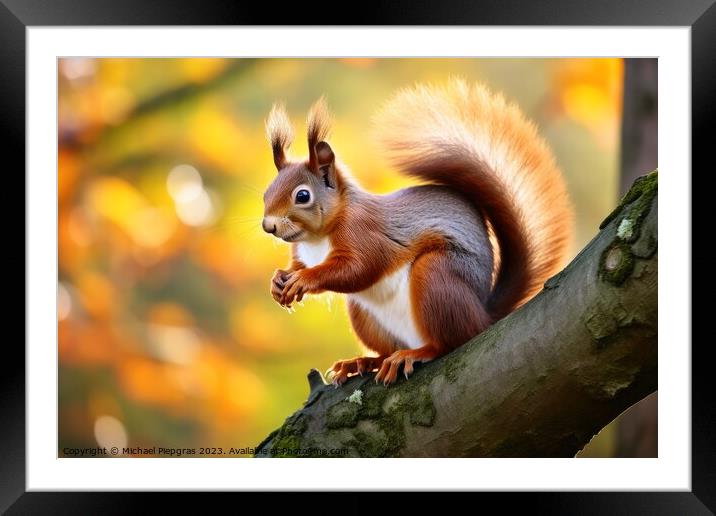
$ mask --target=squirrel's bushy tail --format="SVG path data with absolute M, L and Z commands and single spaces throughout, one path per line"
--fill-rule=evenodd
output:
M 564 181 L 545 142 L 537 133 L 535 126 L 525 118 L 515 105 L 508 104 L 502 96 L 494 94 L 481 84 L 469 84 L 463 80 L 453 79 L 443 86 L 421 85 L 399 91 L 375 117 L 378 141 L 384 145 L 390 162 L 405 173 L 435 184 L 447 185 L 468 196 L 487 219 L 499 245 L 499 264 L 487 309 L 495 320 L 503 317 L 534 295 L 546 280 L 562 266 L 567 253 L 572 231 L 572 211 Z

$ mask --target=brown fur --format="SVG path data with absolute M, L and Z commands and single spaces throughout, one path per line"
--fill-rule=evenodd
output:
M 411 300 L 413 304 L 413 311 L 420 325 L 419 329 L 428 345 L 442 351 L 449 351 L 480 333 L 490 325 L 491 319 L 474 290 L 461 278 L 444 252 L 434 251 L 419 255 L 413 264 L 411 272 Z

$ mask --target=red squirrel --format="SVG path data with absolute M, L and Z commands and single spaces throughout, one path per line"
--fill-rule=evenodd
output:
M 526 302 L 564 263 L 572 230 L 572 211 L 564 181 L 546 144 L 516 106 L 481 85 L 453 79 L 443 86 L 419 85 L 399 91 L 376 116 L 378 139 L 390 163 L 399 170 L 426 183 L 381 196 L 362 190 L 328 144 L 329 114 L 323 97 L 311 107 L 307 121 L 308 159 L 292 160 L 287 154 L 294 132 L 283 106 L 275 103 L 265 123 L 278 173 L 264 194 L 263 230 L 291 244 L 293 256 L 286 270 L 277 269 L 271 281 L 271 296 L 285 308 L 307 295 L 329 291 L 347 294 L 347 305 L 353 329 L 363 344 L 377 355 L 338 361 L 331 368 L 336 387 L 352 375 L 378 370 L 374 379 L 387 385 L 395 382 L 401 366 L 406 379 L 413 371 L 413 363 L 434 360 L 461 345 Z

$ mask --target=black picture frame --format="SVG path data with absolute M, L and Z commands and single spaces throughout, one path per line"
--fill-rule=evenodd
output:
M 306 23 L 312 25 L 536 25 L 683 26 L 691 28 L 692 116 L 692 166 L 705 168 L 714 144 L 709 129 L 713 127 L 716 81 L 716 0 L 552 0 L 471 2 L 446 0 L 434 4 L 424 1 L 403 1 L 371 6 L 363 3 L 343 19 L 339 13 L 347 11 L 335 5 L 303 4 L 278 9 L 272 4 L 229 1 L 115 0 L 0 0 L 0 69 L 2 73 L 0 135 L 6 166 L 5 187 L 12 191 L 3 204 L 5 242 L 18 247 L 23 240 L 22 256 L 14 252 L 7 276 L 20 277 L 15 271 L 25 266 L 25 227 L 17 223 L 20 206 L 13 206 L 9 199 L 25 200 L 25 182 L 19 171 L 25 169 L 25 89 L 26 27 L 48 25 L 276 25 Z M 708 348 L 703 340 L 692 348 L 692 492 L 608 493 L 541 493 L 485 495 L 496 498 L 503 511 L 525 505 L 534 512 L 594 514 L 608 513 L 625 514 L 709 514 L 716 510 L 716 406 L 713 402 Z M 0 436 L 0 511 L 8 510 L 8 514 L 103 514 L 144 512 L 147 495 L 121 493 L 25 492 L 25 352 L 18 338 L 6 339 L 3 348 L 0 400 Z M 369 508 L 363 494 L 353 493 L 341 500 L 341 507 Z M 273 497 L 270 504 L 284 509 L 301 505 L 302 495 L 283 502 Z M 188 508 L 186 496 L 174 493 L 161 501 Z M 6 329 L 16 323 L 6 314 Z M 26 306 L 13 298 L 11 306 Z M 702 219 L 694 212 L 694 223 Z M 669 345 L 687 345 L 686 341 Z

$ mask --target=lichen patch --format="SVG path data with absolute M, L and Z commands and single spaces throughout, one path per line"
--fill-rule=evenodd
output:
M 346 401 L 360 405 L 362 405 L 363 391 L 359 389 L 356 389 L 351 395 L 346 398 Z
M 617 229 L 617 235 L 620 239 L 624 240 L 628 240 L 633 236 L 634 224 L 634 220 L 627 218 L 621 220 Z

